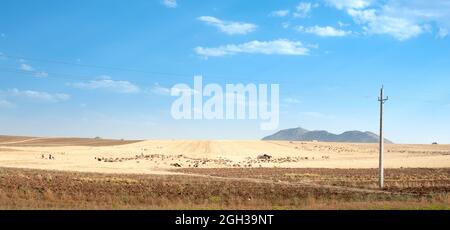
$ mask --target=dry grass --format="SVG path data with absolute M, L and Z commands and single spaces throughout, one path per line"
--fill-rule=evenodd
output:
M 287 169 L 210 169 L 192 169 L 188 172 L 196 175 L 129 175 L 64 172 L 37 170 L 0 168 L 0 209 L 7 209 L 450 209 L 448 169 L 430 169 L 428 176 L 423 176 L 423 169 L 407 169 L 396 183 L 389 182 L 388 191 L 395 191 L 395 194 L 345 190 L 323 186 L 313 186 L 293 183 L 309 177 L 313 183 L 333 184 L 332 178 L 339 179 L 337 183 L 350 183 L 356 177 L 372 179 L 373 171 L 369 170 Z M 407 175 L 409 179 L 424 179 L 414 181 L 415 185 L 411 188 L 402 182 Z M 403 192 L 414 193 L 416 188 L 423 185 L 416 195 L 396 193 Z M 253 181 L 243 179 L 251 177 L 263 179 L 268 181 Z M 388 172 L 388 178 L 393 178 L 395 171 Z M 214 178 L 206 176 L 213 174 L 218 176 Z M 289 183 L 277 183 L 282 180 Z M 444 179 L 446 182 L 436 182 Z M 368 186 L 358 184 L 354 186 Z
M 342 186 L 353 188 L 378 189 L 378 173 L 377 169 L 319 169 L 315 168 L 311 169 L 295 168 L 263 168 L 241 169 L 218 169 L 181 169 L 172 171 L 224 177 L 241 177 L 265 179 L 277 182 L 281 181 L 288 182 L 302 182 L 320 185 Z M 423 195 L 446 193 L 450 193 L 450 168 L 433 169 L 429 168 L 403 168 L 399 169 L 385 169 L 385 190 L 390 192 Z

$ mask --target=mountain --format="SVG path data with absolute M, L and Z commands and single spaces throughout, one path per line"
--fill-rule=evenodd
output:
M 298 127 L 300 128 L 295 128 L 282 130 L 272 135 L 263 138 L 262 140 L 275 140 L 298 141 L 309 141 L 332 142 L 337 142 L 360 143 L 376 143 L 379 141 L 379 137 L 377 134 L 370 132 L 352 131 L 348 131 L 341 134 L 336 134 L 330 133 L 326 131 L 309 131 L 305 129 Z M 385 143 L 393 143 L 386 139 L 385 139 Z

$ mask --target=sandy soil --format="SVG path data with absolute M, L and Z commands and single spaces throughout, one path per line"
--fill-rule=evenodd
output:
M 6 137 L 0 136 L 0 167 L 28 168 L 37 169 L 108 173 L 157 174 L 172 174 L 167 170 L 178 168 L 258 168 L 263 167 L 272 168 L 276 167 L 283 168 L 374 168 L 378 167 L 378 152 L 376 144 L 323 143 L 305 142 L 273 141 L 173 141 L 123 141 L 65 138 Z M 450 167 L 450 145 L 406 145 L 386 144 L 385 163 L 386 168 L 443 168 Z M 267 154 L 273 157 L 269 160 L 257 160 L 260 154 Z M 50 153 L 53 159 L 49 159 Z

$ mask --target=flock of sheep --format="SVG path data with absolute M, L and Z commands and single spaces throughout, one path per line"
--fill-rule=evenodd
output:
M 211 164 L 218 165 L 225 165 L 231 167 L 237 168 L 246 167 L 253 167 L 253 165 L 259 165 L 261 168 L 263 163 L 280 163 L 297 162 L 305 160 L 315 160 L 315 157 L 287 157 L 275 158 L 272 156 L 267 154 L 263 154 L 259 155 L 255 158 L 247 157 L 246 160 L 238 162 L 234 162 L 228 159 L 221 158 L 217 159 L 212 159 L 200 158 L 202 159 L 188 157 L 181 154 L 177 155 L 148 154 L 147 154 L 141 153 L 140 155 L 136 155 L 133 157 L 94 157 L 94 159 L 100 162 L 110 162 L 108 163 L 131 161 L 136 161 L 137 164 L 144 160 L 148 161 L 152 161 L 159 164 L 159 162 L 164 162 L 164 160 L 168 160 L 170 162 L 170 166 L 178 168 L 182 167 L 195 168 L 204 167 Z M 327 156 L 321 156 L 321 160 L 327 160 L 331 157 Z

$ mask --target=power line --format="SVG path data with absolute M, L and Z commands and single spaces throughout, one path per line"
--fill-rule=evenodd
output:
M 122 71 L 131 72 L 136 72 L 150 74 L 166 75 L 171 76 L 191 76 L 193 75 L 186 74 L 172 73 L 153 71 L 146 71 L 132 68 L 124 67 L 107 66 L 101 65 L 87 64 L 71 62 L 59 60 L 51 59 L 46 59 L 30 57 L 23 56 L 13 55 L 2 54 L 1 56 L 14 59 L 17 60 L 29 60 L 39 62 L 43 62 L 59 64 L 76 66 L 81 67 L 93 68 L 102 69 L 106 69 Z
M 12 73 L 21 75 L 34 77 L 36 79 L 42 79 L 40 80 L 49 79 L 61 80 L 72 81 L 91 81 L 100 80 L 96 76 L 88 75 L 76 75 L 72 74 L 64 73 L 49 72 L 45 71 L 49 75 L 41 77 L 37 76 L 38 72 L 39 73 L 43 71 L 29 71 L 16 68 L 6 68 L 0 66 L 0 72 Z M 140 76 L 139 79 L 148 77 L 153 79 L 147 79 L 150 81 L 136 80 L 126 80 L 132 83 L 142 84 L 157 83 L 154 78 L 160 78 L 164 76 L 153 75 L 151 76 Z M 273 83 L 288 84 L 298 83 L 297 81 L 293 81 L 282 79 L 284 80 L 278 80 Z M 209 76 L 204 75 L 204 78 L 208 78 Z M 303 97 L 308 94 L 303 93 Z M 363 98 L 369 99 L 368 98 L 361 96 Z M 0 79 L 3 77 L 0 75 Z M 176 78 L 181 78 L 180 76 Z M 148 82 L 153 81 L 154 82 Z
M 148 71 L 125 67 L 107 66 L 103 65 L 89 64 L 70 62 L 62 60 L 38 58 L 20 55 L 12 55 L 0 53 L 0 57 L 4 57 L 16 60 L 18 61 L 27 60 L 39 62 L 52 63 L 88 68 L 105 69 L 122 71 L 127 72 L 134 72 L 143 74 L 144 75 L 134 77 L 131 81 L 135 83 L 145 84 L 149 83 L 147 80 L 163 79 L 166 80 L 168 76 L 170 80 L 179 79 L 183 79 L 187 77 L 191 78 L 196 75 L 202 75 L 206 79 L 211 79 L 211 78 L 223 80 L 229 80 L 233 78 L 241 80 L 250 80 L 253 82 L 259 80 L 258 78 L 247 76 L 243 77 L 243 76 L 212 74 L 195 74 L 175 73 L 156 71 Z M 83 80 L 95 80 L 96 76 L 90 75 L 76 75 L 69 73 L 61 73 L 45 71 L 30 71 L 14 68 L 4 68 L 0 67 L 0 71 L 30 76 L 38 78 L 37 73 L 44 72 L 49 75 L 41 78 L 45 79 L 46 78 L 60 80 L 78 81 Z M 275 76 L 273 83 L 288 84 L 299 83 L 295 77 L 287 79 Z M 136 78 L 143 79 L 147 79 L 145 80 L 136 80 Z M 298 80 L 305 80 L 299 78 Z
M 90 80 L 95 79 L 95 77 L 90 75 L 77 75 L 64 73 L 60 73 L 43 71 L 30 71 L 13 68 L 4 68 L 0 67 L 0 71 L 4 72 L 13 73 L 29 76 L 33 76 L 33 77 L 45 79 L 47 78 L 61 80 L 77 81 L 84 80 Z M 46 72 L 48 76 L 41 77 L 37 76 L 37 75 L 42 72 Z M 148 83 L 146 82 L 137 80 L 137 81 L 133 80 L 133 82 L 140 83 Z M 156 77 L 154 76 L 148 76 L 151 77 Z
M 196 75 L 203 75 L 204 79 L 209 78 L 208 79 L 212 78 L 216 79 L 227 80 L 231 78 L 242 80 L 249 80 L 254 81 L 259 79 L 252 76 L 246 76 L 226 75 L 211 73 L 213 74 L 205 73 L 193 73 L 189 74 L 185 73 L 178 73 L 159 71 L 149 71 L 127 67 L 108 66 L 104 65 L 88 64 L 79 63 L 62 60 L 54 59 L 48 59 L 32 57 L 20 55 L 12 55 L 8 54 L 0 53 L 0 57 L 4 57 L 16 60 L 17 61 L 27 60 L 39 62 L 48 63 L 60 64 L 79 67 L 100 69 L 121 71 L 126 72 L 132 72 L 144 74 L 146 76 L 139 76 L 142 77 L 162 77 L 164 76 L 169 77 L 180 78 L 192 77 Z M 290 78 L 289 80 L 283 79 L 283 81 L 280 81 L 278 76 L 275 76 L 275 79 L 277 79 L 276 83 L 298 83 L 298 81 L 294 81 L 290 80 L 296 78 Z M 60 73 L 52 73 L 52 75 L 66 76 L 70 76 L 79 77 L 72 74 Z M 80 80 L 78 79 L 71 79 L 67 78 L 67 80 Z M 58 77 L 58 79 L 63 79 L 65 78 Z M 50 76 L 50 72 L 46 71 Z
M 34 77 L 39 78 L 38 74 L 44 72 L 49 76 L 39 77 L 44 79 L 48 78 L 52 79 L 61 80 L 77 81 L 84 80 L 95 80 L 95 76 L 89 75 L 77 75 L 65 73 L 61 73 L 42 71 L 34 71 L 24 70 L 16 68 L 10 68 L 0 67 L 0 71 L 4 72 L 13 73 L 30 76 Z M 168 79 L 164 76 L 153 74 L 148 74 L 145 76 L 138 76 L 139 79 L 151 78 L 150 80 L 156 80 L 153 78 L 164 79 Z M 282 80 L 282 81 L 278 80 L 274 83 L 284 83 L 288 84 L 293 83 L 296 81 Z M 149 82 L 147 81 L 137 80 L 133 79 L 132 81 L 136 83 L 140 83 L 145 84 Z M 185 76 L 175 76 L 170 79 L 186 79 Z M 211 77 L 209 75 L 203 75 L 204 79 Z M 223 80 L 226 80 L 230 78 L 220 78 Z M 193 77 L 195 75 L 189 75 L 189 77 Z M 219 79 L 216 76 L 215 79 Z
M 182 77 L 192 77 L 195 75 L 203 75 L 201 74 L 193 73 L 189 74 L 185 73 L 179 73 L 156 71 L 149 71 L 138 69 L 126 67 L 107 66 L 103 65 L 87 64 L 71 62 L 66 61 L 62 60 L 50 59 L 45 59 L 18 55 L 0 54 L 0 56 L 5 57 L 16 60 L 16 61 L 27 60 L 39 62 L 59 64 L 88 68 L 103 69 L 120 71 L 127 72 L 132 72 L 139 73 L 147 75 L 155 76 Z M 203 74 L 209 78 L 221 79 L 225 80 L 230 78 L 230 75 L 214 74 Z M 248 77 L 236 76 L 231 76 L 233 77 L 245 80 L 245 79 L 249 80 L 250 79 L 254 81 L 254 77 L 246 76 Z

